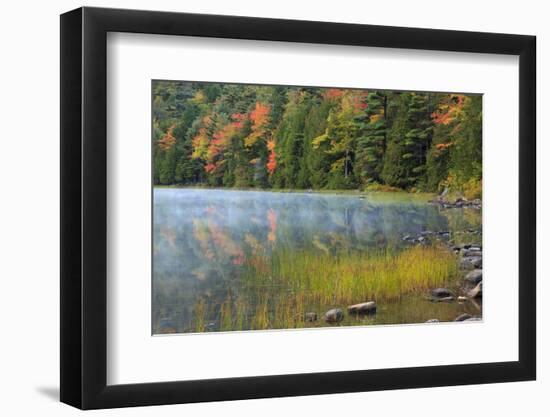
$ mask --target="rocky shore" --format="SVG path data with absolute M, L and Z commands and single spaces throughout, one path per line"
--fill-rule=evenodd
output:
M 430 204 L 434 204 L 438 205 L 441 209 L 466 208 L 482 209 L 482 200 L 478 199 L 469 200 L 463 197 L 459 197 L 454 200 L 449 200 L 443 196 L 439 196 L 429 201 Z
M 463 244 L 452 246 L 452 249 L 457 255 L 462 277 L 458 290 L 454 292 L 445 288 L 437 288 L 432 290 L 429 296 L 429 300 L 433 302 L 457 302 L 462 303 L 471 301 L 475 302 L 481 300 L 482 296 L 482 280 L 483 274 L 482 265 L 483 257 L 481 245 Z M 461 314 L 454 321 L 478 321 L 482 318 L 472 316 L 468 314 Z M 432 319 L 427 322 L 434 322 Z
M 426 296 L 426 302 L 438 303 L 443 302 L 450 303 L 455 302 L 460 304 L 472 302 L 478 307 L 482 298 L 483 256 L 482 245 L 468 243 L 455 245 L 451 239 L 451 232 L 443 230 L 441 231 L 424 231 L 416 235 L 404 235 L 401 240 L 413 245 L 423 245 L 432 244 L 436 240 L 442 242 L 451 251 L 456 254 L 458 263 L 461 273 L 461 278 L 457 287 L 450 288 L 432 288 Z M 356 316 L 376 315 L 377 305 L 375 301 L 370 300 L 351 305 L 344 308 L 334 308 L 327 311 L 320 317 L 314 312 L 306 312 L 305 321 L 312 322 L 321 319 L 330 324 L 337 324 L 344 320 L 346 314 Z M 480 321 L 481 317 L 465 313 L 456 316 L 454 322 L 467 322 Z M 467 229 L 454 234 L 475 235 L 481 234 L 481 229 Z M 440 323 L 439 318 L 431 318 L 425 323 Z

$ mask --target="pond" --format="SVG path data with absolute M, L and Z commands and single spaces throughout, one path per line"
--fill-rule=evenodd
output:
M 449 248 L 449 242 L 481 244 L 481 210 L 469 208 L 442 209 L 437 205 L 428 204 L 426 197 L 398 193 L 346 194 L 251 191 L 181 188 L 155 188 L 153 224 L 153 334 L 328 326 L 322 317 L 329 308 L 342 308 L 346 313 L 346 304 L 365 302 L 367 294 L 377 300 L 377 313 L 366 316 L 345 315 L 338 325 L 421 323 L 431 319 L 450 322 L 462 312 L 481 317 L 481 302 L 469 300 L 462 302 L 431 302 L 426 299 L 426 291 L 417 291 L 419 284 L 401 281 L 401 276 L 409 273 L 395 270 L 408 259 L 413 259 L 413 266 L 427 263 L 427 256 L 437 256 L 438 268 L 433 277 L 458 289 L 458 259 Z M 305 313 L 315 313 L 319 319 L 309 321 L 304 319 Z M 354 277 L 365 274 L 365 284 L 359 285 Z M 420 250 L 414 240 L 418 235 L 423 241 Z

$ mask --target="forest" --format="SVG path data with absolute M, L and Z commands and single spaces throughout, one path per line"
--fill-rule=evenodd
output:
M 386 191 L 402 190 L 440 193 L 446 189 L 470 199 L 481 198 L 482 182 L 482 96 L 450 93 L 393 91 L 389 90 L 275 86 L 154 80 L 152 84 L 153 185 L 221 187 L 231 188 Z

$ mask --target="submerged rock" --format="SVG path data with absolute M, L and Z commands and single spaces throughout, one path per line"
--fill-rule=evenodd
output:
M 305 313 L 305 320 L 308 322 L 313 322 L 317 321 L 318 317 L 317 318 L 317 313 L 313 312 L 309 312 Z
M 437 323 L 441 322 L 437 319 L 430 319 L 425 322 L 426 323 Z
M 482 281 L 482 269 L 475 269 L 471 271 L 464 277 L 464 279 L 465 283 L 472 287 L 477 285 L 478 283 Z
M 471 318 L 473 317 L 471 315 L 467 313 L 462 313 L 464 314 L 461 314 L 454 319 L 455 323 L 456 322 L 464 321 Z
M 457 299 L 458 302 L 463 302 L 468 300 L 468 298 L 464 296 L 458 296 Z
M 467 296 L 470 298 L 478 298 L 482 297 L 482 282 L 479 282 L 472 290 L 468 291 Z
M 344 318 L 344 314 L 342 310 L 338 308 L 336 308 L 328 311 L 324 314 L 324 318 L 326 322 L 331 323 L 337 323 L 343 320 Z
M 349 306 L 347 308 L 348 313 L 353 314 L 372 314 L 376 313 L 377 307 L 376 303 L 373 301 L 367 301 L 369 302 L 365 302 Z

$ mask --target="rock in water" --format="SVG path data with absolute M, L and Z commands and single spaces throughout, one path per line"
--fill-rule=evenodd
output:
M 474 288 L 467 293 L 468 297 L 471 298 L 478 298 L 482 297 L 482 282 L 479 282 Z
M 425 322 L 426 323 L 437 323 L 441 322 L 437 319 L 430 319 Z
M 472 316 L 470 314 L 464 313 L 462 314 L 461 314 L 454 319 L 455 322 L 465 321 L 466 320 L 472 318 Z
M 464 281 L 469 285 L 473 287 L 477 285 L 478 283 L 482 281 L 482 269 L 475 269 L 471 271 L 464 277 Z
M 305 313 L 305 320 L 308 322 L 313 322 L 317 321 L 317 313 L 313 312 L 309 312 Z
M 481 268 L 482 266 L 482 257 L 478 257 L 474 256 L 474 257 L 463 257 L 460 263 L 460 267 L 463 269 L 471 270 L 472 269 Z
M 343 320 L 344 318 L 344 314 L 342 310 L 338 308 L 337 308 L 329 310 L 325 313 L 324 318 L 326 322 L 331 323 L 337 323 Z
M 431 296 L 434 298 L 439 299 L 443 298 L 450 297 L 452 296 L 451 292 L 448 289 L 444 288 L 437 288 L 431 290 Z
M 463 321 L 469 322 L 476 321 L 482 321 L 482 318 L 478 317 L 472 317 L 470 318 L 469 318 Z
M 447 296 L 449 297 L 438 298 L 434 298 L 433 301 L 440 302 L 450 302 L 454 300 L 454 297 L 452 296 Z
M 369 302 L 365 302 L 349 306 L 347 308 L 348 313 L 353 314 L 372 314 L 376 313 L 377 306 L 375 302 L 373 301 L 367 301 Z

